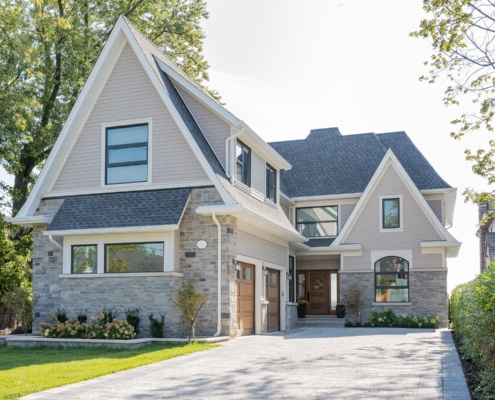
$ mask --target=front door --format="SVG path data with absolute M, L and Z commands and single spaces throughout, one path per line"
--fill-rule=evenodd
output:
M 280 300 L 279 302 L 280 294 L 280 271 L 268 269 L 267 274 L 267 279 L 266 286 L 268 305 L 267 315 L 268 321 L 268 332 L 280 331 Z
M 238 295 L 237 304 L 237 312 L 238 334 L 241 336 L 254 334 L 254 265 L 246 264 L 241 263 L 240 266 L 239 275 L 237 281 L 237 291 Z
M 330 313 L 330 307 L 329 296 L 330 292 L 329 283 L 329 271 L 325 270 L 312 270 L 307 272 L 306 282 L 307 298 L 309 302 L 307 313 L 311 315 L 326 315 Z

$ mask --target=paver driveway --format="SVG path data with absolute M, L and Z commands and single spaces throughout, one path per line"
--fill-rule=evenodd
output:
M 155 398 L 184 399 L 410 399 L 470 399 L 456 351 L 453 345 L 450 332 L 443 330 L 378 329 L 368 328 L 308 328 L 296 328 L 290 332 L 240 338 L 225 343 L 213 350 L 194 354 L 35 394 L 25 397 L 31 399 L 132 399 Z

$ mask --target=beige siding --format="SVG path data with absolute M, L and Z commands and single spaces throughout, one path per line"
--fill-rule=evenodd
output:
M 207 176 L 161 100 L 129 45 L 126 45 L 89 117 L 54 186 L 52 192 L 96 189 L 101 187 L 102 139 L 102 123 L 123 121 L 141 118 L 153 117 L 152 130 L 152 184 L 157 185 L 191 181 L 206 180 Z
M 265 186 L 265 181 L 266 177 L 265 170 L 266 167 L 265 162 L 262 158 L 253 151 L 252 150 L 251 165 L 251 184 L 252 188 L 262 194 L 264 199 L 266 194 L 265 191 L 266 187 Z
M 230 134 L 230 126 L 202 104 L 177 84 L 175 86 L 201 130 L 205 136 L 217 157 L 225 169 L 225 141 Z
M 339 217 L 340 219 L 340 228 L 342 229 L 347 221 L 350 215 L 355 207 L 356 204 L 342 204 L 340 208 L 341 214 Z
M 440 200 L 428 200 L 427 202 L 431 208 L 434 213 L 442 224 L 444 224 L 444 222 L 442 216 L 442 201 Z
M 392 254 L 394 249 L 399 250 L 412 249 L 412 266 L 416 269 L 442 268 L 442 255 L 421 255 L 420 241 L 442 240 L 394 169 L 390 166 L 369 199 L 348 237 L 345 243 L 361 243 L 363 247 L 362 256 L 356 257 L 345 257 L 344 264 L 344 271 L 363 270 L 371 270 L 370 250 L 389 250 Z M 380 232 L 380 217 L 379 212 L 380 196 L 396 196 L 403 195 L 403 231 Z
M 340 260 L 327 258 L 325 259 L 316 259 L 306 260 L 298 259 L 297 266 L 297 270 L 338 270 L 340 267 Z
M 292 218 L 292 216 L 290 211 L 290 207 L 284 203 L 281 202 L 281 208 L 284 213 L 287 217 L 291 223 L 293 223 Z
M 238 230 L 237 237 L 237 254 L 273 263 L 279 265 L 284 266 L 288 265 L 289 250 L 287 246 L 283 246 L 242 230 Z

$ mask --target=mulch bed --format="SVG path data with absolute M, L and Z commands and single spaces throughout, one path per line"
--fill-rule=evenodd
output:
M 484 400 L 480 395 L 475 393 L 475 391 L 477 384 L 477 377 L 480 372 L 480 367 L 476 364 L 464 358 L 461 350 L 461 344 L 458 338 L 456 337 L 455 332 L 452 332 L 452 336 L 462 365 L 463 370 L 471 397 L 474 400 Z

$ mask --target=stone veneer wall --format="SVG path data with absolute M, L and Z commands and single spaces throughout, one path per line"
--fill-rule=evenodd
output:
M 362 322 L 368 321 L 371 308 L 375 308 L 377 312 L 382 312 L 388 308 L 393 309 L 396 315 L 406 314 L 407 316 L 415 315 L 419 317 L 430 316 L 438 316 L 440 319 L 440 327 L 447 327 L 449 322 L 448 315 L 447 270 L 443 271 L 420 271 L 410 270 L 410 284 L 409 288 L 411 305 L 389 304 L 377 305 L 373 305 L 374 299 L 374 272 L 352 273 L 340 272 L 339 276 L 340 282 L 340 302 L 344 303 L 344 294 L 352 282 L 357 282 L 361 289 L 361 293 L 365 304 L 361 313 Z M 357 320 L 357 316 L 350 314 L 346 309 L 346 319 L 353 321 Z
M 286 330 L 290 330 L 295 328 L 296 327 L 297 319 L 297 303 L 287 303 L 286 306 Z
M 125 277 L 111 276 L 88 278 L 59 278 L 63 270 L 63 251 L 51 242 L 47 236 L 43 235 L 46 225 L 36 227 L 34 231 L 33 256 L 33 292 L 40 297 L 34 311 L 35 317 L 33 325 L 34 333 L 39 334 L 39 322 L 50 320 L 50 315 L 63 308 L 71 316 L 77 311 L 88 309 L 88 315 L 93 315 L 104 307 L 115 307 L 119 312 L 119 318 L 125 318 L 124 309 L 131 307 L 141 307 L 140 337 L 146 337 L 149 333 L 148 313 L 165 314 L 165 337 L 183 336 L 187 334 L 187 328 L 182 318 L 181 312 L 170 300 L 179 289 L 193 282 L 199 291 L 207 293 L 210 298 L 210 303 L 204 306 L 199 317 L 199 324 L 196 332 L 197 336 L 212 335 L 217 329 L 217 227 L 211 216 L 203 216 L 195 212 L 199 205 L 223 204 L 215 187 L 193 189 L 180 226 L 180 269 L 176 266 L 175 270 L 183 273 L 183 277 Z M 236 219 L 232 217 L 218 217 L 222 227 L 222 335 L 234 335 L 237 327 L 236 308 L 237 301 L 236 272 L 231 261 L 233 257 L 236 232 Z M 63 199 L 46 199 L 41 201 L 38 214 L 54 215 L 63 203 Z M 202 250 L 197 248 L 196 243 L 202 239 L 208 242 L 207 248 Z M 63 240 L 57 239 L 61 246 Z

